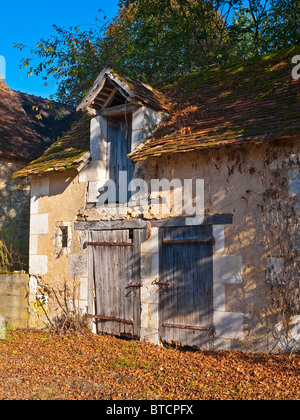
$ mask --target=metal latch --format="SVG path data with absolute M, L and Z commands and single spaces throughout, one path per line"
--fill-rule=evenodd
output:
M 164 291 L 165 289 L 170 287 L 171 285 L 171 283 L 169 282 L 165 282 L 157 280 L 153 282 L 153 284 L 158 286 L 159 288 L 159 292 L 160 290 Z
M 131 282 L 128 286 L 128 288 L 140 288 L 141 287 L 141 283 L 137 283 L 133 284 Z

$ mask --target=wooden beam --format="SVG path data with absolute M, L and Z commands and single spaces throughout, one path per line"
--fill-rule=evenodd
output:
M 90 319 L 95 319 L 101 322 L 117 322 L 132 325 L 134 325 L 134 321 L 124 319 L 113 317 L 109 317 L 100 315 L 96 315 L 86 314 L 85 316 L 87 319 L 92 318 Z
M 165 219 L 157 220 L 151 220 L 151 223 L 152 227 L 164 227 L 162 228 L 170 227 L 187 227 L 186 220 L 188 218 L 180 216 L 182 217 L 177 217 Z M 233 223 L 233 216 L 230 214 L 217 214 L 215 215 L 206 215 L 204 218 L 203 226 L 208 225 L 229 225 Z
M 83 221 L 75 222 L 75 230 L 80 231 L 95 231 L 116 230 L 139 229 L 146 229 L 149 222 L 150 222 L 152 227 L 164 228 L 171 227 L 187 227 L 186 221 L 187 217 L 175 217 L 170 219 L 154 220 L 134 219 L 128 220 L 106 221 Z M 209 226 L 216 225 L 229 225 L 233 223 L 233 215 L 229 214 L 217 214 L 215 215 L 206 215 L 203 222 L 202 226 L 209 225 Z
M 114 242 L 87 242 L 88 247 L 89 246 L 102 247 L 134 247 L 134 245 L 133 243 L 129 243 L 121 242 L 120 243 Z
M 117 106 L 111 108 L 107 108 L 103 110 L 100 111 L 100 115 L 104 117 L 112 117 L 119 116 L 124 114 L 131 113 L 137 109 L 137 108 L 135 105 L 126 103 L 128 104 L 125 104 Z
M 77 112 L 82 113 L 83 113 L 87 112 L 89 115 L 93 114 L 89 108 L 90 104 L 94 101 L 98 94 L 103 88 L 107 80 L 105 76 L 108 71 L 108 69 L 104 69 L 100 74 L 94 83 L 92 87 L 78 106 L 77 108 Z
M 148 222 L 144 220 L 140 219 L 135 219 L 133 220 L 108 221 L 86 222 L 75 222 L 75 230 L 86 231 L 95 231 L 116 230 L 139 229 L 146 229 Z
M 135 96 L 134 94 L 126 83 L 123 82 L 123 80 L 117 77 L 116 77 L 111 73 L 110 72 L 107 76 L 107 79 L 115 86 L 125 99 L 129 96 Z
M 98 100 L 105 100 L 103 101 L 108 100 L 106 99 L 110 96 L 107 94 L 103 94 L 105 93 L 100 92 L 95 99 L 95 101 Z
M 109 95 L 107 99 L 103 105 L 102 108 L 103 109 L 107 108 L 111 103 L 115 96 L 118 91 L 118 90 L 115 86 Z
M 172 244 L 176 245 L 177 244 L 179 245 L 184 244 L 203 243 L 207 243 L 212 242 L 213 244 L 215 243 L 215 239 L 213 238 L 203 238 L 199 239 L 187 239 L 163 240 L 163 244 Z

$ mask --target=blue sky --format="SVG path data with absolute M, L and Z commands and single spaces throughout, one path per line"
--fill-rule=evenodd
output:
M 10 88 L 21 91 L 44 97 L 48 97 L 55 92 L 55 84 L 45 87 L 43 86 L 44 82 L 41 77 L 33 76 L 27 77 L 26 69 L 19 69 L 20 58 L 28 56 L 28 52 L 24 49 L 21 53 L 19 50 L 12 48 L 14 43 L 22 43 L 33 48 L 42 37 L 48 39 L 53 32 L 52 25 L 54 24 L 67 27 L 84 25 L 81 29 L 88 29 L 87 24 L 94 24 L 99 9 L 103 9 L 109 19 L 116 15 L 118 8 L 118 0 L 90 0 L 86 2 L 75 0 L 54 0 L 48 1 L 16 0 L 10 1 L 6 0 L 1 3 L 0 30 L 0 56 L 4 56 L 6 63 L 6 81 Z

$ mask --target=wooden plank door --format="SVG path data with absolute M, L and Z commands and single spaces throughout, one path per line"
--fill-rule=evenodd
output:
M 118 204 L 120 202 L 119 191 L 120 180 L 119 175 L 120 171 L 124 171 L 127 172 L 127 186 L 133 178 L 134 169 L 134 165 L 131 160 L 127 157 L 130 152 L 131 154 L 131 144 L 132 130 L 131 115 L 119 119 L 115 118 L 108 121 L 108 140 L 110 144 L 109 163 L 109 179 L 115 182 L 116 186 L 116 200 Z M 128 191 L 127 201 L 130 197 Z
M 166 228 L 160 229 L 160 279 L 158 283 L 159 287 L 159 328 L 160 338 L 162 342 L 184 346 L 195 347 L 199 349 L 211 349 L 213 337 L 213 265 L 212 261 L 213 249 L 212 226 L 198 226 L 196 227 Z
M 98 334 L 108 334 L 116 336 L 139 339 L 140 335 L 140 314 L 141 310 L 140 297 L 140 230 L 119 230 L 116 231 L 91 232 L 89 243 L 89 259 L 90 275 L 94 283 L 96 299 L 96 321 Z

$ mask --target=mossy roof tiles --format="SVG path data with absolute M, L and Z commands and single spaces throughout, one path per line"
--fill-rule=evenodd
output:
M 295 136 L 300 138 L 300 80 L 292 80 L 292 58 L 299 51 L 295 46 L 287 50 L 268 56 L 250 60 L 244 63 L 218 68 L 213 68 L 183 77 L 162 89 L 164 102 L 169 104 L 170 115 L 168 119 L 158 128 L 150 139 L 140 145 L 129 156 L 134 162 L 168 154 L 189 152 L 201 149 L 242 144 L 248 142 L 260 142 L 288 138 Z M 90 138 L 89 120 L 86 116 L 74 125 L 71 130 L 45 152 L 43 156 L 32 163 L 22 171 L 18 172 L 16 176 L 25 176 L 54 170 L 59 171 L 79 167 L 87 156 Z M 117 75 L 121 78 L 133 87 L 133 81 Z M 143 99 L 146 103 L 146 91 L 143 91 Z
M 75 123 L 73 125 L 70 130 L 59 139 L 49 148 L 45 152 L 41 157 L 32 162 L 25 168 L 17 172 L 13 177 L 25 177 L 31 175 L 40 175 L 47 172 L 61 172 L 70 169 L 76 169 L 83 163 L 89 160 L 90 140 L 90 122 L 88 118 L 83 117 L 82 119 Z
M 129 157 L 134 161 L 144 160 L 148 158 L 165 154 L 189 152 L 199 149 L 233 145 L 248 142 L 259 142 L 300 135 L 300 80 L 292 79 L 292 57 L 300 52 L 298 48 L 293 47 L 282 52 L 236 65 L 210 69 L 183 77 L 163 89 L 164 95 L 171 104 L 170 118 L 163 123 L 150 139 L 136 149 Z
M 34 129 L 33 125 L 22 107 L 18 101 L 17 97 L 13 91 L 9 88 L 3 78 L 0 78 L 0 156 L 29 161 L 41 155 L 47 147 L 47 143 L 45 141 Z

